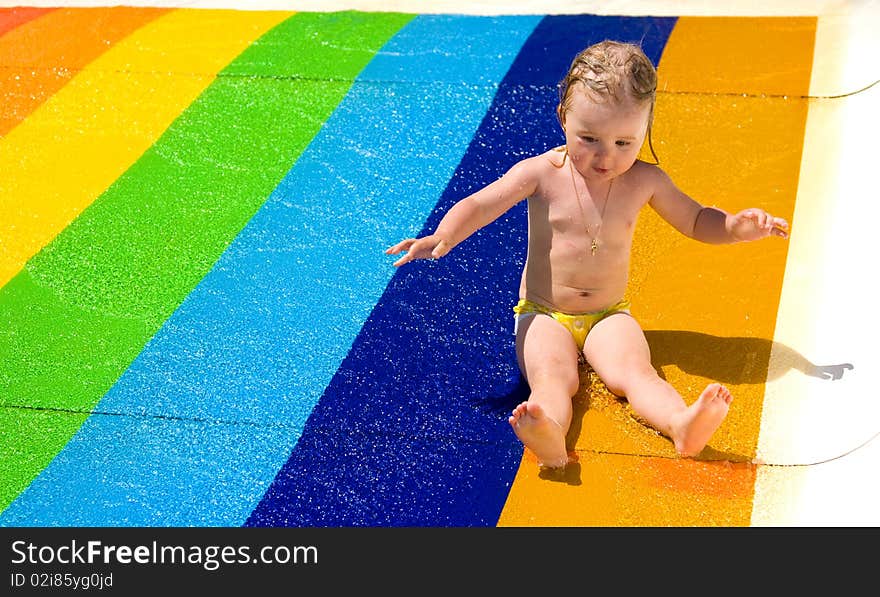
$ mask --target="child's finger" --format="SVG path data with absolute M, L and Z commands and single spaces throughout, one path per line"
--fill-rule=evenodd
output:
M 425 239 L 409 239 L 399 244 L 400 249 L 405 250 L 406 254 L 393 264 L 396 267 L 407 263 L 416 259 L 423 258 L 425 249 Z
M 784 238 L 788 238 L 788 233 L 786 229 L 784 229 L 778 226 L 774 226 L 771 231 L 771 234 Z
M 391 255 L 399 253 L 401 251 L 406 249 L 414 243 L 416 239 L 407 239 L 400 242 L 393 246 L 386 249 L 385 253 Z
M 450 248 L 445 240 L 441 240 L 431 252 L 431 256 L 436 259 L 445 256 L 449 252 Z
M 405 253 L 402 257 L 393 263 L 393 267 L 399 267 L 415 259 L 415 253 L 411 250 Z
M 758 227 L 763 228 L 769 230 L 770 227 L 769 222 L 769 214 L 764 211 L 757 211 L 755 220 Z
M 762 217 L 762 212 L 756 209 L 749 209 L 742 214 L 748 220 L 755 226 L 759 228 L 763 226 Z

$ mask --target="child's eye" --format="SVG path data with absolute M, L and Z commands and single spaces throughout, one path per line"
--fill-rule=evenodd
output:
M 583 136 L 582 138 L 585 142 L 590 143 L 596 142 L 597 140 L 595 137 L 591 136 Z
M 624 147 L 629 146 L 631 142 L 630 141 L 620 140 L 619 140 L 615 143 L 620 147 Z

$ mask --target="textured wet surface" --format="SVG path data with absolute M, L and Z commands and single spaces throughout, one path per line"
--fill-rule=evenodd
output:
M 53 9 L 0 7 L 0 432 L 0 525 L 11 526 L 493 526 L 833 524 L 825 510 L 801 502 L 801 488 L 818 481 L 802 471 L 856 453 L 870 455 L 880 419 L 875 399 L 861 391 L 858 347 L 837 341 L 816 355 L 813 339 L 776 333 L 793 328 L 781 308 L 804 262 L 826 267 L 800 248 L 796 227 L 815 211 L 802 186 L 814 112 L 858 99 L 815 98 L 817 41 L 829 34 L 817 17 L 469 16 L 362 12 L 306 12 L 114 7 Z M 794 223 L 791 243 L 771 241 L 731 247 L 704 247 L 682 237 L 647 210 L 638 223 L 629 297 L 651 345 L 655 367 L 691 402 L 709 381 L 725 382 L 736 396 L 730 415 L 698 459 L 679 460 L 666 439 L 647 428 L 587 370 L 583 372 L 570 444 L 579 461 L 563 477 L 548 478 L 516 439 L 505 419 L 513 406 L 528 396 L 513 351 L 512 311 L 525 252 L 525 204 L 519 205 L 441 260 L 394 269 L 384 248 L 433 227 L 456 200 L 496 178 L 519 159 L 562 142 L 555 115 L 556 84 L 579 48 L 605 38 L 640 41 L 661 74 L 653 141 L 662 163 L 686 192 L 731 211 L 758 204 Z M 814 426 L 812 449 L 789 447 L 832 395 L 848 401 L 849 414 L 825 408 L 833 439 Z M 833 474 L 868 497 L 878 491 L 855 472 Z M 859 508 L 856 523 L 879 524 L 876 507 Z M 791 386 L 817 398 L 796 404 Z

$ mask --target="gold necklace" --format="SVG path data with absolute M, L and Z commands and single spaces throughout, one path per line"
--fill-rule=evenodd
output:
M 601 212 L 599 222 L 596 229 L 596 234 L 591 239 L 590 251 L 591 255 L 596 255 L 598 251 L 599 245 L 598 239 L 602 225 L 604 221 L 604 216 L 614 179 L 612 178 L 609 182 L 608 188 Z M 568 156 L 571 176 L 576 199 L 580 212 L 586 235 L 590 238 L 590 232 L 582 205 L 580 196 L 575 182 L 574 171 L 570 156 Z

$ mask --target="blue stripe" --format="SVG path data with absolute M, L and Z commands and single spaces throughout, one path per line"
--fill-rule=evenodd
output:
M 528 395 L 515 362 L 511 308 L 515 301 L 526 248 L 525 206 L 523 202 L 438 262 L 416 262 L 399 269 L 318 404 L 290 458 L 248 520 L 248 526 L 487 526 L 496 524 L 523 452 L 506 420 L 511 408 Z M 605 38 L 639 41 L 656 64 L 675 22 L 674 18 L 622 18 L 587 16 L 547 16 L 524 45 L 447 188 L 421 231 L 431 232 L 455 201 L 496 179 L 517 160 L 563 143 L 555 113 L 557 80 L 561 79 L 576 51 Z
M 309 415 L 341 363 L 393 273 L 382 250 L 420 225 L 437 201 L 492 100 L 498 83 L 540 18 L 421 16 L 408 23 L 375 57 L 290 172 L 209 273 L 171 317 L 96 408 L 98 412 L 126 413 L 125 417 L 93 415 L 51 465 L 4 514 L 3 524 L 90 526 L 229 526 L 243 523 L 293 449 Z M 358 421 L 337 423 L 342 429 Z

